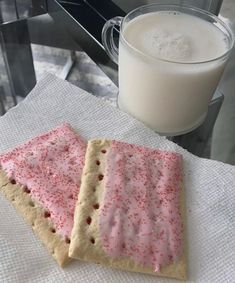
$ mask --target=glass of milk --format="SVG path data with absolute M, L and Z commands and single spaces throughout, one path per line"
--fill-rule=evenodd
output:
M 103 29 L 102 38 L 104 46 L 108 54 L 119 66 L 119 89 L 118 104 L 121 109 L 127 112 L 160 134 L 172 136 L 181 134 L 191 131 L 200 125 L 206 117 L 209 103 L 216 89 L 223 72 L 233 45 L 234 38 L 230 28 L 215 15 L 197 8 L 176 5 L 153 4 L 136 8 L 124 17 L 116 17 L 106 22 Z M 119 49 L 115 44 L 113 35 L 116 26 L 120 26 Z

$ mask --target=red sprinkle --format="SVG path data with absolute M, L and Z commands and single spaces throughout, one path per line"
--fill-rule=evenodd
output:
M 96 160 L 96 164 L 99 166 L 100 165 L 100 161 L 98 160 Z
M 11 184 L 16 184 L 16 181 L 13 179 L 11 179 L 10 183 L 11 181 Z
M 69 146 L 65 146 L 64 149 L 65 152 L 68 152 L 69 150 Z
M 105 153 L 108 152 L 104 149 L 100 151 L 103 153 Z
M 68 244 L 70 244 L 70 240 L 67 236 L 65 239 L 65 242 Z
M 95 240 L 93 237 L 91 239 L 90 237 L 90 241 L 93 245 L 95 242 Z

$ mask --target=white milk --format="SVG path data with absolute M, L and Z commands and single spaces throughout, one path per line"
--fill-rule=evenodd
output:
M 127 24 L 123 31 L 123 36 L 128 44 L 121 39 L 119 45 L 119 107 L 142 121 L 154 130 L 163 134 L 173 134 L 185 132 L 198 126 L 204 119 L 207 113 L 208 104 L 216 88 L 222 73 L 225 66 L 225 59 L 221 59 L 214 61 L 205 63 L 205 61 L 216 59 L 224 54 L 228 49 L 226 39 L 223 33 L 212 24 L 193 16 L 180 13 L 166 12 L 157 12 L 139 16 Z

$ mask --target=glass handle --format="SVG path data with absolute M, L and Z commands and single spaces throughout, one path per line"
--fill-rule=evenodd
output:
M 113 34 L 115 26 L 121 26 L 121 23 L 123 18 L 118 16 L 107 21 L 104 26 L 102 30 L 102 42 L 105 49 L 108 55 L 111 59 L 113 61 L 117 64 L 118 64 L 118 47 L 114 40 L 114 34 Z

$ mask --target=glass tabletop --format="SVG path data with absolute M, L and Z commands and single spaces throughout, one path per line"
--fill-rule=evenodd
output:
M 44 72 L 50 72 L 58 76 L 115 105 L 118 92 L 117 81 L 118 83 L 117 66 L 108 59 L 99 41 L 100 29 L 105 21 L 105 18 L 98 20 L 97 25 L 94 24 L 94 18 L 90 8 L 84 5 L 84 1 L 70 1 L 71 5 L 69 9 L 65 10 L 68 5 L 67 1 L 48 0 L 50 1 L 19 1 L 14 15 L 15 1 L 1 1 L 1 23 L 0 27 L 1 41 L 0 64 L 0 115 L 4 114 L 10 108 L 21 101 L 33 88 Z M 235 99 L 234 95 L 235 79 L 232 75 L 235 67 L 235 52 L 233 51 L 230 61 L 226 69 L 224 77 L 220 85 L 219 91 L 215 94 L 209 110 L 208 118 L 203 125 L 194 131 L 185 135 L 169 138 L 198 156 L 220 160 L 227 163 L 235 164 L 235 129 L 234 125 L 235 115 Z M 225 0 L 222 6 L 221 15 L 226 21 L 235 17 L 235 8 L 231 0 Z M 88 40 L 87 33 L 81 23 L 84 19 L 88 19 L 86 28 L 89 32 L 90 25 L 97 36 L 93 41 Z M 78 7 L 80 12 L 79 16 L 80 22 L 72 16 Z M 112 12 L 117 16 L 118 9 Z M 235 22 L 230 21 L 233 28 Z M 81 32 L 77 32 L 77 26 Z

